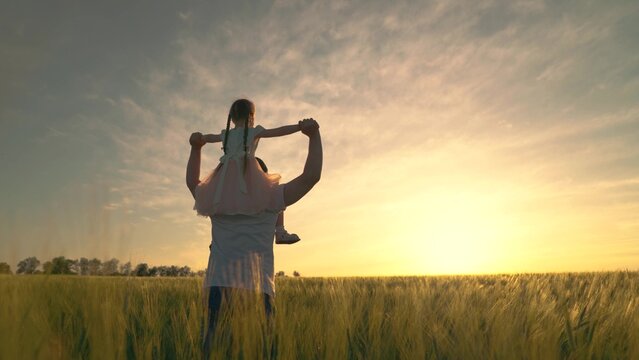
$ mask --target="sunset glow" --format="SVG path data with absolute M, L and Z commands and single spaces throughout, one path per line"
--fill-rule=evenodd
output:
M 1 67 L 7 70 L 1 85 L 0 116 L 0 260 L 13 264 L 28 256 L 117 257 L 123 261 L 188 265 L 197 270 L 207 266 L 210 220 L 196 216 L 184 179 L 190 132 L 220 133 L 233 100 L 245 96 L 256 103 L 256 123 L 268 128 L 291 124 L 310 116 L 320 122 L 325 157 L 322 179 L 307 197 L 285 211 L 286 228 L 303 238 L 297 245 L 275 247 L 276 269 L 313 276 L 461 274 L 636 269 L 639 265 L 639 133 L 639 4 L 635 2 L 557 4 L 539 1 L 470 1 L 434 2 L 315 2 L 307 7 L 292 0 L 253 5 L 164 2 L 155 8 L 97 9 L 78 3 L 71 12 L 49 4 L 16 5 L 15 14 L 2 17 L 10 30 L 3 34 Z M 301 172 L 307 145 L 306 137 L 298 134 L 261 141 L 257 154 L 287 183 Z M 222 152 L 217 144 L 204 146 L 202 177 L 215 167 Z M 123 11 L 131 15 L 126 20 L 117 15 Z

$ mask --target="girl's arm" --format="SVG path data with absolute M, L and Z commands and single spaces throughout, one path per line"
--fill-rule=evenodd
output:
M 263 138 L 277 137 L 289 135 L 301 130 L 299 123 L 294 125 L 289 125 L 271 129 L 266 129 L 256 134 L 256 137 Z
M 203 140 L 207 143 L 215 143 L 223 141 L 220 134 L 206 134 L 204 135 L 203 136 Z

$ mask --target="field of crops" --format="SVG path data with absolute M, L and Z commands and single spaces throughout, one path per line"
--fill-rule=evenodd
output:
M 254 316 L 260 312 L 238 313 L 215 341 L 214 357 L 261 358 L 265 353 L 262 349 L 273 344 L 275 356 L 282 359 L 560 359 L 610 358 L 615 359 L 639 359 L 639 272 L 612 272 L 604 273 L 368 278 L 278 278 L 273 330 L 264 335 L 263 316 Z M 26 276 L 0 276 L 0 359 L 61 359 L 76 358 L 112 359 L 119 358 L 156 359 L 166 358 L 187 359 L 201 358 L 203 311 L 200 285 L 201 278 L 139 278 L 30 275 Z

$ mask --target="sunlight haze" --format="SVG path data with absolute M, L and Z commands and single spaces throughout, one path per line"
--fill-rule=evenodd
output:
M 317 1 L 273 1 L 251 2 L 148 2 L 12 3 L 0 16 L 2 25 L 0 69 L 0 258 L 12 266 L 29 255 L 45 260 L 55 256 L 117 258 L 122 262 L 189 265 L 196 270 L 206 268 L 211 229 L 209 219 L 197 216 L 185 180 L 189 135 L 195 131 L 219 134 L 234 99 L 247 97 L 256 104 L 255 123 L 270 128 L 294 123 L 309 116 L 319 121 L 324 151 L 323 178 L 306 197 L 285 211 L 286 228 L 303 238 L 297 245 L 275 245 L 275 270 L 298 271 L 304 276 L 365 276 L 619 270 L 639 268 L 639 15 L 638 1 Z M 308 139 L 298 133 L 286 137 L 261 140 L 256 154 L 286 183 L 302 172 Z M 207 176 L 223 153 L 218 143 L 204 146 L 201 177 Z

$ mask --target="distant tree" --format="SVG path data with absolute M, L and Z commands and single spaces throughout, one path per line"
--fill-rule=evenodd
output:
M 277 277 L 286 277 L 286 275 L 284 271 L 279 271 L 274 275 Z
M 126 263 L 121 265 L 120 268 L 120 273 L 127 276 L 131 275 L 132 271 L 132 265 L 130 261 Z
M 101 260 L 97 259 L 98 258 L 94 258 L 88 261 L 88 275 L 100 275 L 101 273 L 101 267 L 102 265 Z
M 179 268 L 178 272 L 178 276 L 184 277 L 193 276 L 193 272 L 191 271 L 190 267 L 186 266 L 182 266 L 184 267 Z
M 144 263 L 139 263 L 141 264 L 138 264 L 133 272 L 133 275 L 138 276 L 149 276 L 149 269 L 148 264 Z
M 40 261 L 35 257 L 28 257 L 19 262 L 17 266 L 17 270 L 16 273 L 19 274 L 32 274 L 37 272 L 37 268 L 39 267 L 40 263 Z
M 45 261 L 42 265 L 43 273 L 48 274 L 52 274 L 53 268 L 53 263 L 50 261 Z
M 194 274 L 199 277 L 204 277 L 206 273 L 206 270 L 199 270 Z
M 10 265 L 5 262 L 0 262 L 0 274 L 12 274 L 12 272 L 10 268 Z
M 179 276 L 179 267 L 175 265 L 170 265 L 172 266 L 167 267 L 167 271 L 165 276 L 175 277 Z
M 301 275 L 298 271 L 294 271 L 293 274 L 294 277 L 300 277 Z
M 78 263 L 79 271 L 78 273 L 81 275 L 89 275 L 89 261 L 87 258 L 83 257 L 79 259 Z
M 152 277 L 153 276 L 162 277 L 167 276 L 168 272 L 168 266 L 160 265 L 161 266 L 156 266 L 152 267 L 150 271 Z
M 73 274 L 80 274 L 80 267 L 79 260 L 75 259 L 69 259 L 70 263 L 70 269 Z
M 72 272 L 71 265 L 75 261 L 71 259 L 67 259 L 63 256 L 53 258 L 51 261 L 47 261 L 42 265 L 43 269 L 43 273 L 48 274 L 75 274 Z
M 165 276 L 170 277 L 176 276 L 178 268 L 174 265 L 169 265 L 171 266 L 162 266 L 163 270 L 161 276 Z
M 115 275 L 119 274 L 118 272 L 118 268 L 119 260 L 115 258 L 106 261 L 102 263 L 101 272 L 104 275 Z
M 148 276 L 155 277 L 159 276 L 163 276 L 164 271 L 165 271 L 163 266 L 154 266 L 149 268 L 147 277 Z
M 71 267 L 73 260 L 69 259 L 67 259 L 63 256 L 58 256 L 60 257 L 56 257 L 51 260 L 52 265 L 52 269 L 50 273 L 55 274 L 72 274 Z

